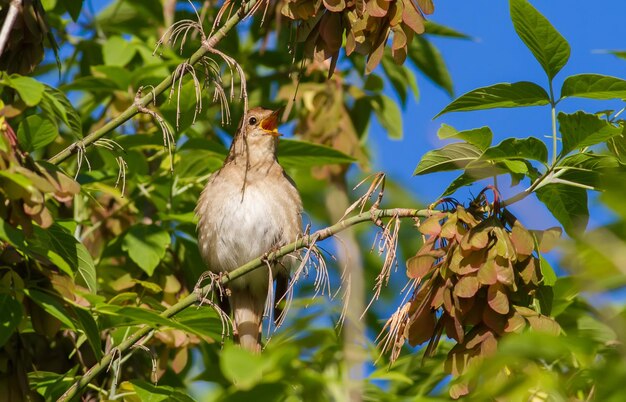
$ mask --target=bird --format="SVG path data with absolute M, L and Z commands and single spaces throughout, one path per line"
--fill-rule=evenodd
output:
M 277 129 L 280 110 L 273 111 L 256 106 L 244 113 L 222 167 L 210 176 L 200 196 L 195 210 L 198 220 L 198 244 L 200 253 L 210 272 L 217 274 L 226 274 L 249 261 L 297 240 L 302 231 L 302 201 L 295 184 L 279 163 L 277 157 L 278 133 Z M 287 292 L 290 272 L 290 260 L 286 256 L 281 260 L 271 262 L 272 277 L 268 269 L 260 268 L 227 283 L 227 299 L 221 305 L 225 311 L 232 310 L 234 339 L 242 348 L 260 354 L 262 321 L 271 278 L 276 282 L 275 301 L 280 301 Z

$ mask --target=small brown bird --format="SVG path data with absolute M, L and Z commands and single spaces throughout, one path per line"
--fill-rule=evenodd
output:
M 200 197 L 195 211 L 198 218 L 198 241 L 200 252 L 210 271 L 217 273 L 227 273 L 249 261 L 277 248 L 296 240 L 301 231 L 301 220 L 302 202 L 294 183 L 277 161 L 276 152 L 279 134 L 277 128 L 279 111 L 272 111 L 261 108 L 253 108 L 243 116 L 223 167 L 210 177 Z M 243 348 L 260 353 L 261 322 L 270 284 L 269 270 L 261 268 L 228 283 L 229 293 L 228 301 L 233 313 L 235 338 Z M 272 276 L 276 281 L 276 301 L 280 300 L 287 290 L 290 263 L 285 259 L 273 264 Z

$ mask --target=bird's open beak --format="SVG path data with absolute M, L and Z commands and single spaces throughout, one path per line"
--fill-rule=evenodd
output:
M 261 121 L 261 127 L 265 132 L 266 134 L 271 135 L 277 137 L 281 135 L 277 130 L 278 125 L 279 115 L 282 109 L 278 109 L 271 114 L 266 118 Z

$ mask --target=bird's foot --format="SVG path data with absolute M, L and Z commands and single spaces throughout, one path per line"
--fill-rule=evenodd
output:
M 276 262 L 279 258 L 276 254 L 279 252 L 282 247 L 282 245 L 276 244 L 273 246 L 261 256 L 261 261 L 266 264 L 269 265 Z
M 222 281 L 224 276 L 228 276 L 229 275 L 222 272 L 218 274 L 208 271 L 204 271 L 200 276 L 194 288 L 194 293 L 196 293 L 198 301 L 200 302 L 200 306 L 205 303 L 209 303 L 211 301 L 208 296 L 213 291 L 217 288 L 219 301 L 224 299 L 224 295 L 229 296 L 229 290 L 224 288 L 222 285 Z M 203 292 L 204 287 L 202 285 L 203 282 L 208 279 L 210 279 L 210 283 L 205 292 Z

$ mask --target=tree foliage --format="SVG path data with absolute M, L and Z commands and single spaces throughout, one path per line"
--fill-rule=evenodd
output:
M 509 0 L 512 26 L 546 74 L 545 82 L 495 83 L 455 97 L 436 117 L 477 110 L 539 106 L 552 112 L 551 138 L 507 138 L 494 145 L 490 126 L 460 131 L 444 123 L 437 135 L 450 143 L 421 155 L 414 175 L 460 170 L 439 199 L 425 208 L 382 173 L 369 175 L 372 151 L 367 139 L 374 118 L 393 140 L 403 138 L 402 110 L 409 99 L 419 97 L 418 81 L 427 78 L 452 97 L 452 80 L 431 36 L 467 39 L 466 35 L 424 19 L 435 11 L 431 0 L 283 1 L 203 2 L 108 0 L 95 12 L 80 0 L 1 2 L 0 19 L 8 28 L 0 58 L 0 289 L 0 393 L 10 400 L 102 399 L 149 400 L 236 400 L 253 397 L 259 400 L 384 400 L 470 398 L 607 400 L 619 397 L 624 373 L 624 307 L 598 308 L 584 294 L 612 291 L 626 285 L 623 272 L 624 226 L 623 183 L 626 122 L 619 118 L 623 110 L 562 112 L 559 106 L 570 98 L 605 100 L 626 98 L 626 79 L 585 72 L 567 77 L 557 92 L 553 81 L 570 59 L 569 42 L 526 0 Z M 207 177 L 221 165 L 240 116 L 252 105 L 286 106 L 283 120 L 298 136 L 280 141 L 279 160 L 297 181 L 312 225 L 326 229 L 308 231 L 297 243 L 271 252 L 270 259 L 301 249 L 287 321 L 279 328 L 266 328 L 269 339 L 261 356 L 253 356 L 231 344 L 229 320 L 214 304 L 229 279 L 266 267 L 261 257 L 241 267 L 229 277 L 208 279 L 197 248 L 193 208 Z M 564 227 L 530 230 L 508 210 L 509 205 L 534 195 Z M 340 245 L 328 246 L 322 240 L 366 221 L 349 234 L 362 252 L 362 263 L 347 269 Z M 614 212 L 614 222 L 586 231 L 592 191 Z M 366 326 L 357 358 L 349 335 L 361 314 Z M 519 193 L 503 200 L 495 178 L 507 174 Z M 356 387 L 349 371 L 368 360 L 376 364 Z M 479 192 L 466 205 L 451 197 L 461 188 L 478 184 Z M 558 248 L 566 273 L 557 275 L 543 254 Z M 372 301 L 363 312 L 343 303 L 364 297 Z M 406 274 L 392 274 L 399 261 L 406 262 Z M 354 193 L 347 184 L 361 181 Z

